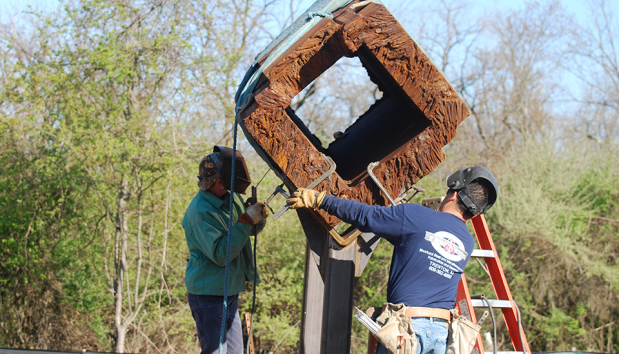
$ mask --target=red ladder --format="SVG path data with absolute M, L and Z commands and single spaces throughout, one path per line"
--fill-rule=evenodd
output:
M 497 296 L 498 300 L 488 300 L 493 309 L 497 307 L 501 309 L 514 347 L 516 351 L 531 353 L 524 331 L 518 320 L 518 311 L 505 277 L 496 249 L 488 228 L 484 215 L 474 216 L 471 220 L 480 249 L 475 249 L 470 257 L 483 258 L 492 282 L 493 287 Z M 462 274 L 457 293 L 456 306 L 461 315 L 468 317 L 473 322 L 478 322 L 473 308 L 488 307 L 486 301 L 482 300 L 472 300 L 469 292 L 469 288 L 464 274 Z M 470 354 L 483 354 L 484 350 L 480 334 L 478 334 L 475 346 Z

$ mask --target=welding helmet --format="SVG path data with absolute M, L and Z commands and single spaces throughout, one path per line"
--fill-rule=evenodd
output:
M 233 153 L 233 149 L 222 146 L 215 146 L 212 153 L 204 157 L 200 163 L 199 168 L 199 173 L 198 178 L 206 189 L 210 188 L 216 179 L 221 178 L 225 189 L 230 190 Z M 241 152 L 237 150 L 235 158 L 235 173 L 234 192 L 244 194 L 246 190 L 251 183 L 251 181 L 244 158 Z
M 474 216 L 487 212 L 493 205 L 496 201 L 498 194 L 498 186 L 495 179 L 488 170 L 481 166 L 475 166 L 466 168 L 460 169 L 447 177 L 446 182 L 447 187 L 457 191 L 460 198 L 470 213 Z M 474 202 L 470 197 L 467 190 L 467 186 L 474 181 L 483 181 L 488 191 L 488 198 L 487 203 L 481 202 Z

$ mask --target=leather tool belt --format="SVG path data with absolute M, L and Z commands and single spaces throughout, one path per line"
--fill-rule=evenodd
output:
M 443 319 L 447 321 L 451 321 L 451 312 L 446 309 L 433 308 L 421 307 L 408 307 L 405 313 L 407 317 L 430 317 L 434 318 Z

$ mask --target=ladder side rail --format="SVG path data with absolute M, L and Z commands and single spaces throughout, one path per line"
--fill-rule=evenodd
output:
M 469 318 L 473 323 L 477 323 L 476 315 L 471 300 L 468 284 L 465 277 L 465 274 L 463 273 L 459 282 L 457 292 L 456 307 L 458 311 L 461 315 L 469 314 Z M 484 354 L 484 349 L 480 334 L 478 332 L 475 345 L 472 350 L 471 354 Z
M 527 353 L 531 353 L 523 328 L 518 329 L 518 315 L 515 304 L 501 265 L 496 248 L 493 242 L 484 214 L 473 217 L 471 220 L 477 239 L 481 249 L 490 250 L 494 251 L 495 257 L 491 258 L 483 258 L 490 274 L 493 287 L 499 300 L 508 300 L 512 304 L 512 308 L 502 308 L 502 312 L 513 344 L 516 351 L 523 351 L 523 345 Z M 524 343 L 521 343 L 521 334 L 522 340 Z

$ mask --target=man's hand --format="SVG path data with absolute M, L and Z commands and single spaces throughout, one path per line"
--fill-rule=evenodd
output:
M 300 188 L 293 193 L 293 197 L 287 199 L 287 204 L 289 204 L 291 209 L 308 208 L 312 208 L 316 209 L 319 208 L 327 192 L 317 192 L 317 190 Z
M 268 215 L 268 212 L 266 207 L 263 202 L 258 202 L 254 204 L 247 207 L 245 214 L 249 216 L 251 218 L 252 224 L 253 225 L 255 225 L 262 221 L 266 219 Z

